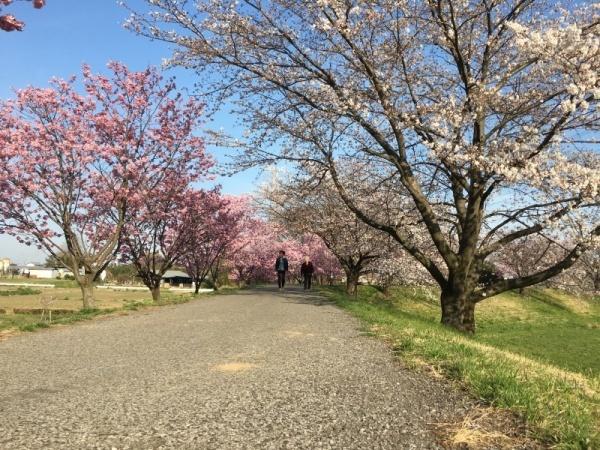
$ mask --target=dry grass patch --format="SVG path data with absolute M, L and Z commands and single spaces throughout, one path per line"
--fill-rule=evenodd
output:
M 469 412 L 467 416 L 458 422 L 433 424 L 443 446 L 450 449 L 462 450 L 499 449 L 506 450 L 521 449 L 526 450 L 541 449 L 546 448 L 541 444 L 527 437 L 528 431 L 522 420 L 509 411 L 500 409 L 481 406 Z
M 77 287 L 60 285 L 56 288 L 40 289 L 41 293 L 30 295 L 0 297 L 0 331 L 7 330 L 0 335 L 0 340 L 19 331 L 34 331 L 38 329 L 56 325 L 64 325 L 83 320 L 88 320 L 104 316 L 117 314 L 121 315 L 134 310 L 180 304 L 199 298 L 189 293 L 172 293 L 166 292 L 159 303 L 153 302 L 149 291 L 122 291 L 96 290 L 96 309 L 82 309 L 81 291 Z M 48 314 L 52 310 L 52 315 Z

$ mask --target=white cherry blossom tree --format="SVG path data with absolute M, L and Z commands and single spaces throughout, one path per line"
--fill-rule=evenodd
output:
M 363 222 L 392 236 L 440 285 L 442 322 L 459 330 L 475 332 L 475 304 L 502 292 L 537 284 L 573 265 L 598 236 L 599 167 L 600 19 L 598 2 L 565 3 L 547 0 L 235 0 L 151 0 L 146 11 L 134 12 L 127 26 L 141 34 L 176 46 L 169 64 L 197 70 L 208 95 L 233 102 L 250 131 L 240 168 L 284 160 L 329 176 L 347 207 Z M 559 232 L 566 223 L 575 221 L 585 229 L 560 260 L 549 262 L 532 274 L 482 282 L 481 275 L 488 259 L 508 245 L 547 229 Z M 415 240 L 403 221 L 381 215 L 376 208 L 364 208 L 364 197 L 355 191 L 352 176 L 340 172 L 339 164 L 350 159 L 371 168 L 369 182 L 374 192 L 382 182 L 401 188 L 399 195 L 410 200 L 409 211 L 417 213 L 429 239 Z
M 313 183 L 311 178 L 296 178 L 274 173 L 271 179 L 260 187 L 260 196 L 257 200 L 263 212 L 268 216 L 269 220 L 294 233 L 301 236 L 308 233 L 312 233 L 318 236 L 337 259 L 345 274 L 347 294 L 355 294 L 360 277 L 373 270 L 386 248 L 388 238 L 386 234 L 374 229 L 357 218 L 355 214 L 343 203 L 332 183 L 324 179 L 317 183 Z

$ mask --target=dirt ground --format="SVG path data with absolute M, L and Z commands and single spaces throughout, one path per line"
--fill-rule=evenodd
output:
M 66 309 L 79 310 L 82 306 L 82 296 L 80 288 L 45 288 L 36 286 L 31 288 L 41 292 L 38 294 L 6 296 L 0 296 L 0 309 L 4 309 L 9 312 L 15 308 L 41 308 L 43 302 L 54 299 L 50 305 L 50 309 Z M 95 289 L 96 307 L 102 309 L 106 309 L 122 307 L 126 302 L 147 300 L 151 298 L 150 291 L 115 291 L 108 289 Z M 18 287 L 8 286 L 0 286 L 0 291 L 16 290 Z

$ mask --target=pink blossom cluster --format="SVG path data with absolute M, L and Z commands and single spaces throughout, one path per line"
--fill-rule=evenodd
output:
M 226 264 L 229 269 L 230 278 L 240 284 L 247 283 L 272 282 L 276 279 L 275 262 L 279 252 L 283 250 L 289 263 L 289 275 L 290 279 L 300 280 L 300 267 L 305 257 L 309 257 L 315 268 L 315 276 L 324 282 L 331 282 L 340 280 L 342 273 L 341 267 L 337 259 L 318 236 L 311 234 L 305 234 L 297 238 L 294 237 L 295 230 L 288 229 L 284 226 L 258 218 L 250 216 L 246 226 L 236 239 L 227 255 Z
M 14 31 L 22 31 L 24 27 L 25 23 L 19 20 L 11 14 L 0 15 L 0 30 L 7 31 L 7 32 Z M 33 5 L 35 9 L 40 9 L 44 7 L 46 2 L 45 0 L 32 0 Z M 3 6 L 7 6 L 14 2 L 12 0 L 0 0 L 0 12 L 2 7 Z

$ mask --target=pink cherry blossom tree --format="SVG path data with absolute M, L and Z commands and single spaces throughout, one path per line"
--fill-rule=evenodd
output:
M 154 302 L 160 302 L 160 289 L 163 275 L 186 255 L 193 251 L 199 235 L 208 235 L 213 224 L 210 217 L 220 205 L 220 198 L 218 192 L 187 189 L 190 180 L 183 174 L 176 172 L 164 178 L 159 185 L 153 186 L 146 194 L 144 203 L 138 208 L 130 208 L 122 234 L 122 260 L 133 264 L 137 271 L 138 275 L 150 290 Z M 191 165 L 205 165 L 206 169 L 212 164 L 210 160 L 198 161 Z M 194 162 L 189 160 L 186 165 Z
M 192 226 L 189 230 L 190 244 L 178 262 L 185 267 L 193 282 L 197 294 L 202 283 L 210 276 L 213 287 L 218 290 L 218 278 L 223 260 L 233 247 L 238 238 L 248 224 L 250 219 L 249 199 L 243 196 L 239 197 L 233 196 L 222 196 L 217 193 L 212 193 L 209 204 L 204 207 L 201 218 L 202 226 Z
M 268 282 L 272 282 L 276 279 L 275 262 L 280 250 L 285 251 L 289 262 L 289 277 L 293 277 L 299 271 L 303 253 L 302 244 L 291 235 L 288 230 L 276 223 L 270 222 L 259 216 L 254 208 L 249 208 L 244 225 L 226 254 L 224 264 L 229 271 L 229 277 L 240 285 Z
M 254 216 L 246 225 L 242 231 L 237 237 L 227 257 L 226 264 L 230 271 L 230 277 L 240 285 L 259 282 L 273 282 L 275 275 L 273 264 L 279 250 L 284 248 L 279 244 L 280 240 L 277 229 L 267 222 Z
M 326 283 L 331 285 L 341 280 L 344 274 L 343 270 L 337 258 L 326 245 L 324 241 L 318 236 L 314 234 L 304 234 L 299 237 L 298 241 L 300 245 L 301 259 L 300 264 L 305 256 L 309 256 L 315 268 L 314 276 L 316 281 L 322 284 Z
M 128 25 L 134 32 L 174 44 L 175 50 L 169 63 L 200 71 L 215 99 L 232 99 L 251 130 L 246 153 L 240 157 L 239 168 L 285 160 L 302 166 L 310 164 L 329 174 L 345 205 L 362 221 L 390 235 L 425 269 L 440 287 L 441 322 L 471 334 L 475 329 L 475 305 L 497 294 L 543 282 L 575 264 L 600 235 L 598 216 L 600 174 L 597 147 L 600 127 L 600 33 L 598 4 L 582 1 L 565 7 L 553 2 L 513 0 L 454 0 L 413 2 L 392 0 L 372 2 L 333 0 L 305 1 L 269 0 L 258 2 L 148 0 L 148 12 L 133 13 Z M 536 273 L 482 282 L 487 261 L 506 246 L 547 229 L 562 230 L 567 221 L 577 221 L 587 232 L 570 240 L 572 244 L 560 261 L 548 261 Z M 354 179 L 339 168 L 350 158 L 370 167 L 369 183 L 375 192 L 382 182 L 396 188 L 399 196 L 409 200 L 408 211 L 417 213 L 427 234 L 427 241 L 415 240 L 403 222 L 387 221 L 354 190 Z
M 113 258 L 118 249 L 122 230 L 131 208 L 139 208 L 152 199 L 152 186 L 159 191 L 177 175 L 186 180 L 205 170 L 206 164 L 201 140 L 192 134 L 203 106 L 192 100 L 183 101 L 172 81 L 164 82 L 159 72 L 150 68 L 141 72 L 131 72 L 121 63 L 109 63 L 110 77 L 92 73 L 88 67 L 84 67 L 81 94 L 74 78 L 68 81 L 53 79 L 48 88 L 28 88 L 17 91 L 16 98 L 0 102 L 0 232 L 12 234 L 21 242 L 39 247 L 71 269 L 82 290 L 84 308 L 94 307 L 93 283 Z
M 323 179 L 316 185 L 304 179 L 296 179 L 275 174 L 260 190 L 261 200 L 259 200 L 263 210 L 270 220 L 298 234 L 313 233 L 318 236 L 336 258 L 345 272 L 347 293 L 355 294 L 360 277 L 368 272 L 369 264 L 377 260 L 382 254 L 387 236 L 369 226 L 357 218 L 340 199 L 332 184 Z
M 19 20 L 11 14 L 0 15 L 0 30 L 8 32 L 15 31 L 22 31 L 25 24 Z M 44 0 L 25 0 L 33 2 L 33 8 L 39 9 L 44 8 L 46 1 Z M 13 0 L 0 0 L 0 14 L 3 8 L 13 3 Z

